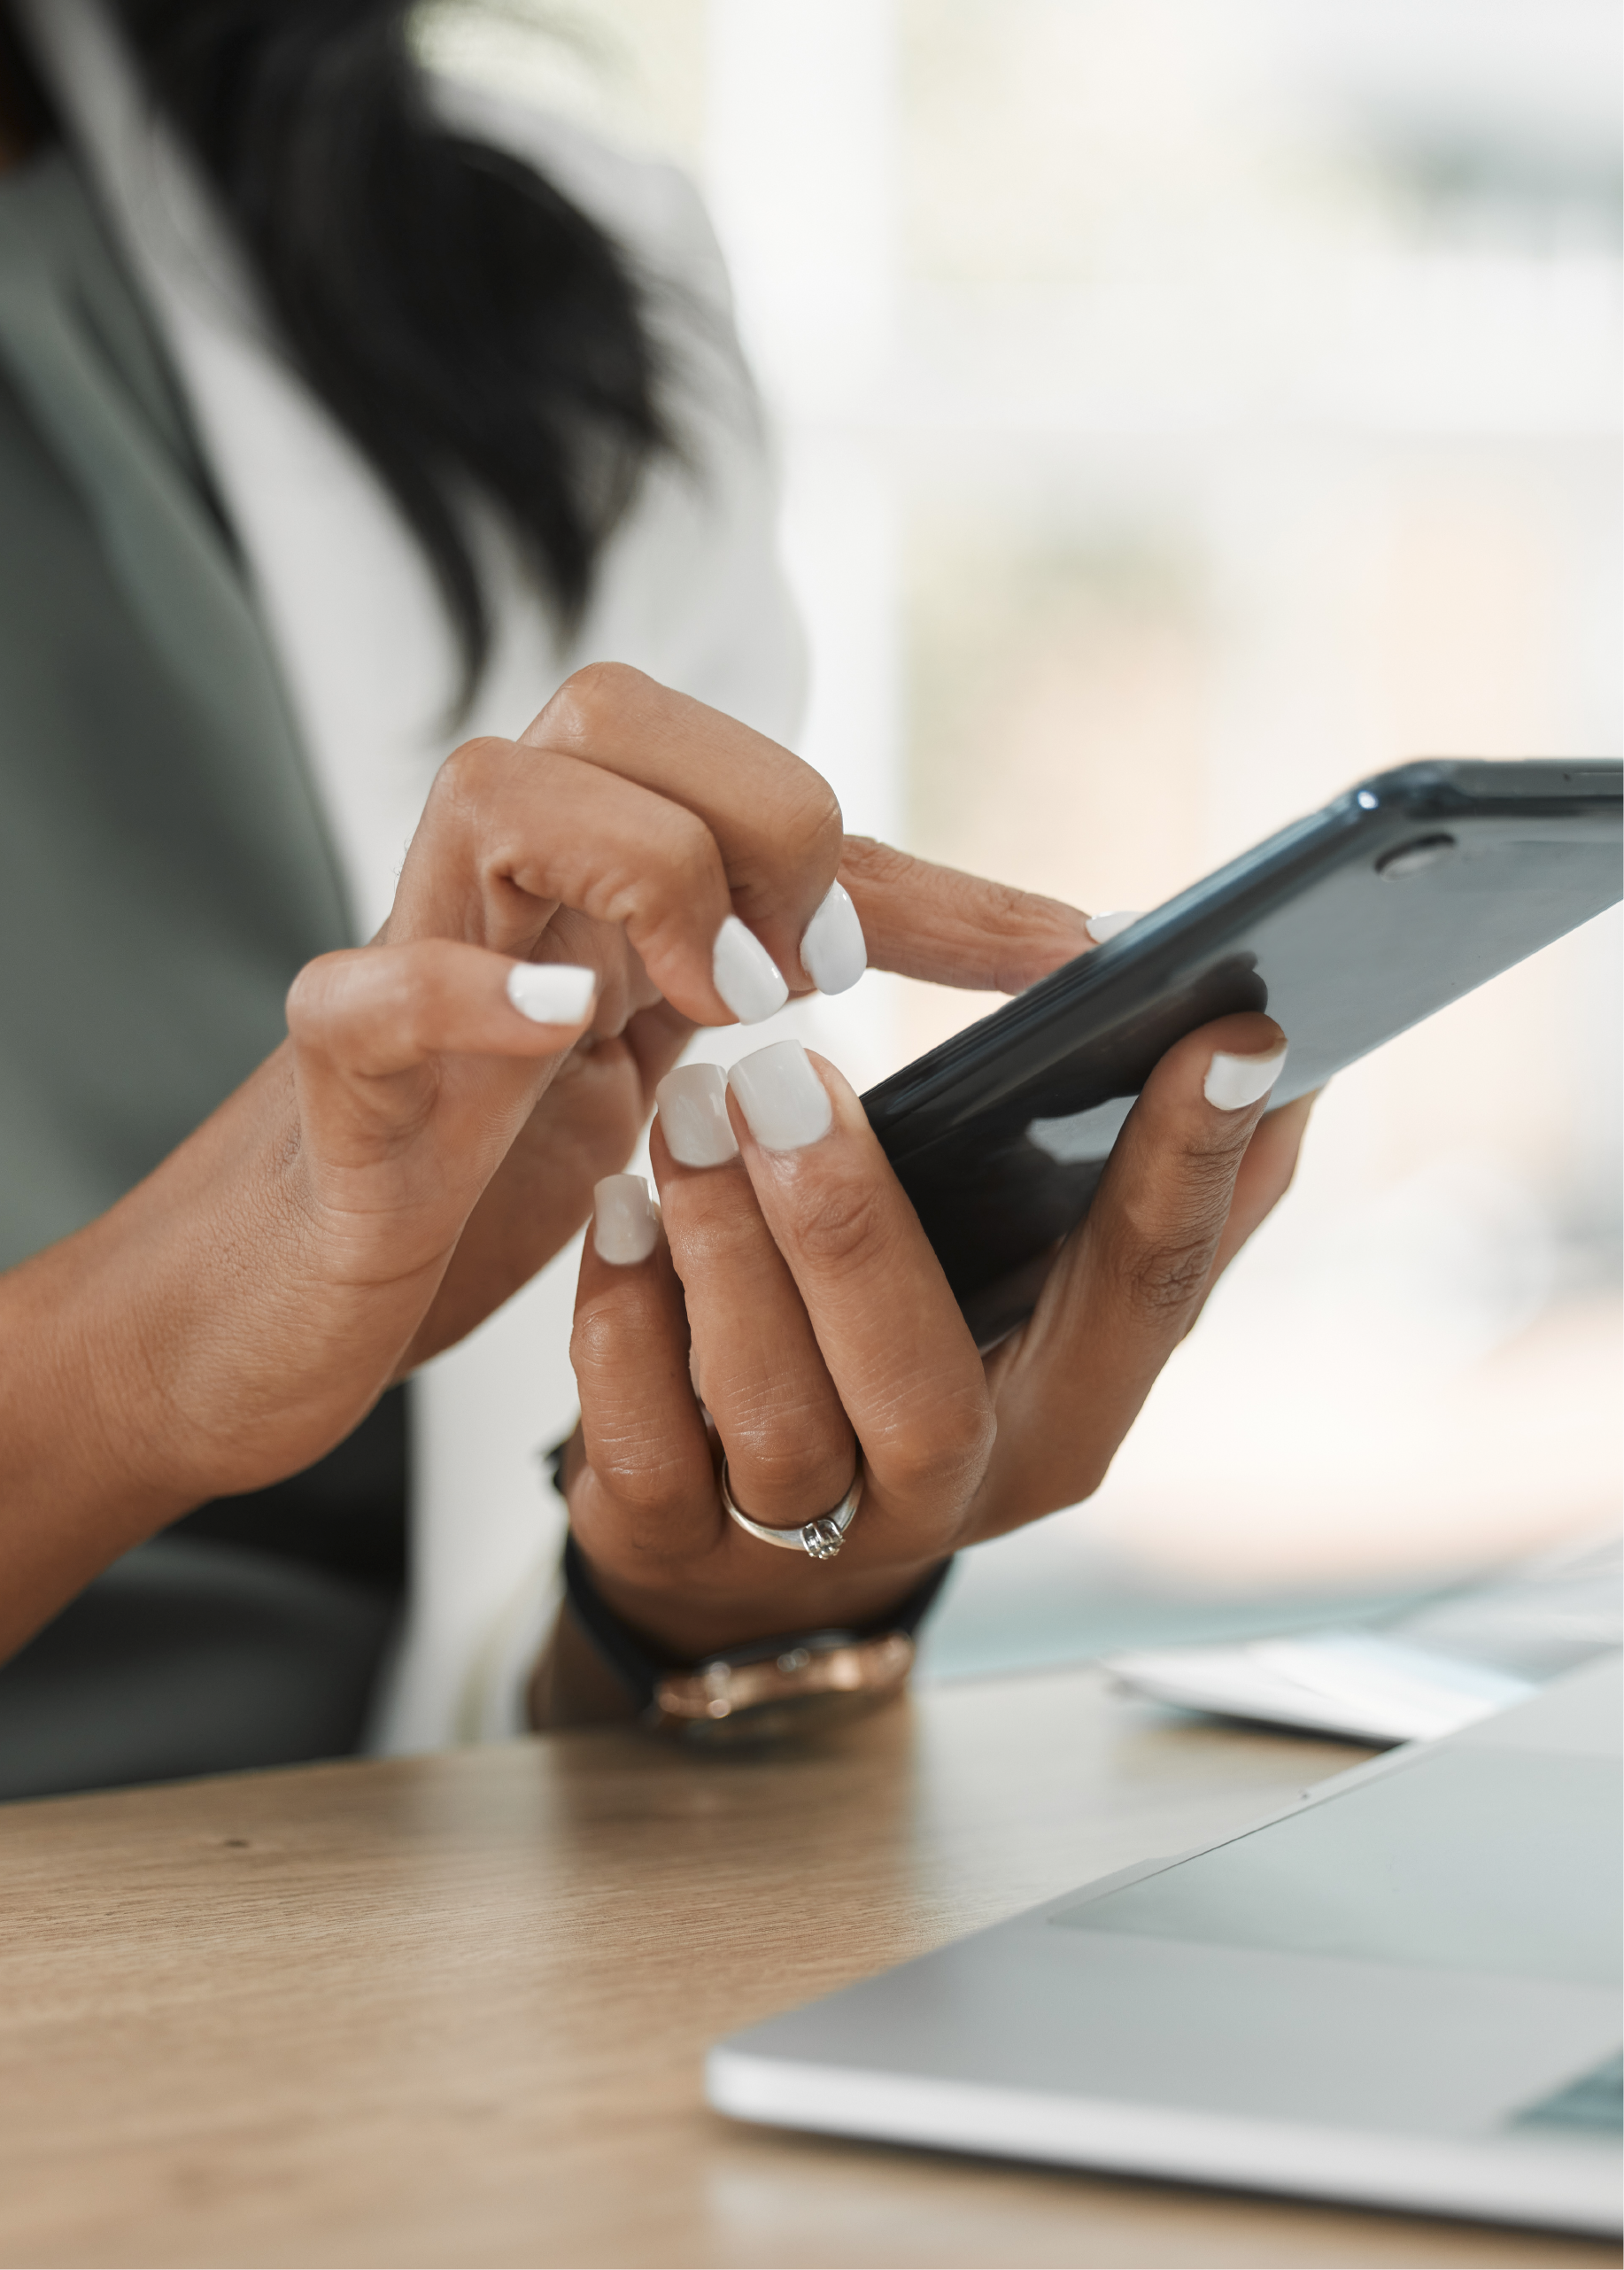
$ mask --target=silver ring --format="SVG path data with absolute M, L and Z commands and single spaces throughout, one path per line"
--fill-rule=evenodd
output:
M 732 1520 L 751 1536 L 765 1543 L 785 1549 L 800 1551 L 817 1561 L 831 1560 L 839 1554 L 862 1498 L 864 1478 L 861 1457 L 850 1487 L 839 1504 L 828 1514 L 793 1528 L 775 1528 L 757 1522 L 740 1510 L 731 1491 L 727 1462 L 724 1456 L 720 1471 L 720 1491 L 723 1506 Z

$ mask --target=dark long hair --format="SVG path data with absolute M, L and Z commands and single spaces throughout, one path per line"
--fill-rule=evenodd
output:
M 286 344 L 309 383 L 377 470 L 430 562 L 462 651 L 467 699 L 487 657 L 491 624 L 465 509 L 473 494 L 495 504 L 567 625 L 585 606 L 597 556 L 652 453 L 674 446 L 660 402 L 661 368 L 637 278 L 609 236 L 531 167 L 438 122 L 407 45 L 411 0 L 118 0 L 118 11 L 155 100 L 200 163 L 249 254 Z

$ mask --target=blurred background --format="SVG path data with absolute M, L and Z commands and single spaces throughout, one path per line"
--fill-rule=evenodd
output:
M 785 551 L 812 636 L 815 700 L 802 752 L 836 783 L 851 825 L 1094 909 L 1150 906 L 1367 772 L 1419 755 L 1616 755 L 1620 721 L 1620 16 L 1612 0 L 433 0 L 419 31 L 440 68 L 571 112 L 615 140 L 680 162 L 705 186 L 785 464 Z M 1296 1192 L 1222 1286 L 1094 1501 L 964 1559 L 926 1654 L 940 1676 L 1360 1611 L 1617 1520 L 1619 1482 L 1620 931 L 1608 917 L 1352 1070 L 1319 1107 Z M 871 975 L 853 996 L 800 1013 L 800 1029 L 865 1086 L 993 1004 Z

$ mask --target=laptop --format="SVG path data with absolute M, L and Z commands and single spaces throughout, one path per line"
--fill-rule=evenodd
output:
M 739 2119 L 1132 2173 L 1605 2234 L 1620 2229 L 1620 1655 L 1613 1653 L 1557 1679 L 1527 1700 L 1437 1739 L 1414 1742 L 1308 1790 L 1284 1812 L 1194 1853 L 1143 1863 L 718 2045 L 707 2064 L 709 2103 Z

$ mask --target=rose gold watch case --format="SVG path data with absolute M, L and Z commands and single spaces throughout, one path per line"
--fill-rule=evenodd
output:
M 901 1691 L 915 1659 L 915 1643 L 908 1634 L 894 1631 L 871 1639 L 841 1640 L 830 1646 L 794 1646 L 774 1656 L 741 1663 L 715 1660 L 690 1671 L 668 1673 L 659 1680 L 646 1724 L 695 1745 L 721 1746 L 782 1739 L 787 1733 L 811 1732 L 871 1708 Z

